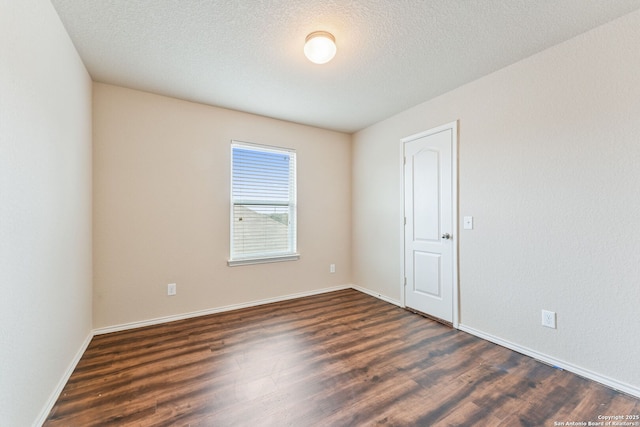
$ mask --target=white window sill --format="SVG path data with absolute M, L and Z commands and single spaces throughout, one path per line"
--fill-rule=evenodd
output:
M 231 267 L 245 265 L 259 264 L 292 261 L 298 260 L 300 258 L 300 254 L 296 253 L 295 254 L 291 254 L 279 256 L 271 256 L 255 258 L 244 258 L 238 259 L 228 260 L 227 265 Z

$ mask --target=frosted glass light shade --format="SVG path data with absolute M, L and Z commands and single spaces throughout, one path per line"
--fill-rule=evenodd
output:
M 323 64 L 329 62 L 335 55 L 337 50 L 336 48 L 334 36 L 330 33 L 323 31 L 317 31 L 309 34 L 306 38 L 304 49 L 305 56 L 312 62 L 319 64 Z

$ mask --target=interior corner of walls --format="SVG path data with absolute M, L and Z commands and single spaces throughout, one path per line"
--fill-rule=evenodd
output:
M 374 297 L 399 307 L 404 307 L 404 304 L 400 301 L 389 297 L 383 294 L 363 287 L 356 285 L 351 285 L 351 288 L 358 291 Z
M 78 364 L 91 342 L 94 336 L 93 331 L 90 331 L 79 348 L 55 387 L 46 403 L 45 404 L 41 412 L 33 425 L 35 426 L 39 426 L 43 425 L 52 409 Z

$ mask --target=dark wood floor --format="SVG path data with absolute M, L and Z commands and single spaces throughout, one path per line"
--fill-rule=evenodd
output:
M 514 352 L 424 318 L 354 290 L 348 290 L 94 337 L 50 414 L 44 426 L 288 426 L 410 425 L 415 426 L 552 426 L 568 422 L 597 422 L 599 415 L 640 415 L 640 401 L 565 371 L 558 370 Z

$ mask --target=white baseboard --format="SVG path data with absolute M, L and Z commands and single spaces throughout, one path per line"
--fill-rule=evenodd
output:
M 400 307 L 404 308 L 404 305 L 399 301 L 390 298 L 378 293 L 362 287 L 355 285 L 353 285 L 349 286 L 353 289 L 369 295 L 389 303 Z
M 34 427 L 43 425 L 45 421 L 60 395 L 81 358 L 89 345 L 94 335 L 91 331 L 87 336 L 63 375 L 60 379 L 55 389 L 51 394 L 45 406 L 36 420 L 33 425 Z
M 458 329 L 485 340 L 492 342 L 501 346 L 533 358 L 554 367 L 563 369 L 585 378 L 592 380 L 629 395 L 640 398 L 640 388 L 608 377 L 589 370 L 539 352 L 535 350 L 522 346 L 492 335 L 461 324 L 460 323 Z
M 92 330 L 94 335 L 98 335 L 160 324 L 202 316 L 230 311 L 272 303 L 321 294 L 341 290 L 353 288 L 350 284 L 314 290 L 259 300 L 255 300 L 250 302 L 230 305 L 175 315 L 167 316 L 141 321 L 133 322 L 96 329 Z

